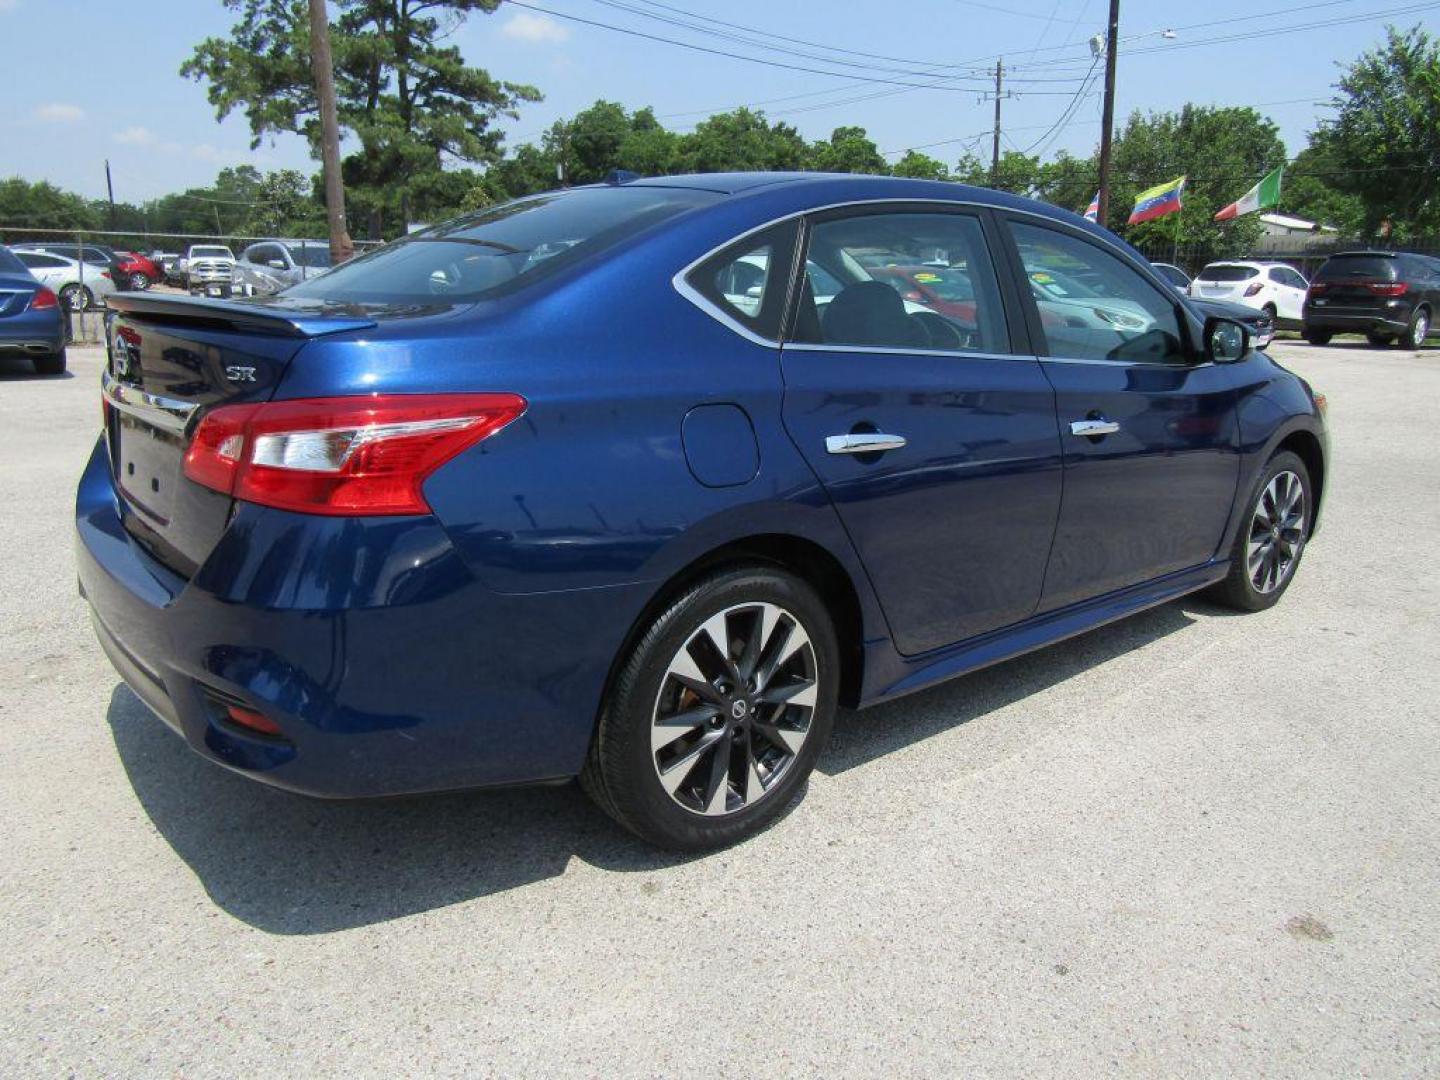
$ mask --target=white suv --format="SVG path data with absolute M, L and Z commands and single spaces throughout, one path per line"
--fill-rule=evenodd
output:
M 1236 260 L 1209 263 L 1199 272 L 1189 286 L 1189 295 L 1200 298 L 1235 302 L 1269 313 L 1277 326 L 1298 327 L 1302 319 L 1302 309 L 1308 287 L 1307 280 L 1288 264 L 1277 262 Z

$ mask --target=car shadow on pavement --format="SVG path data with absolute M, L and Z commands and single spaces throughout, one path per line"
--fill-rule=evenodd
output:
M 1154 608 L 1054 645 L 883 705 L 860 711 L 841 710 L 828 748 L 818 761 L 817 770 L 831 777 L 997 710 L 1191 625 L 1194 621 L 1186 609 L 1211 613 L 1211 604 L 1188 598 Z
M 67 370 L 57 375 L 53 374 L 44 375 L 36 373 L 32 361 L 23 356 L 0 356 L 0 381 L 8 382 L 31 381 L 61 381 L 76 377 L 72 371 Z
M 266 932 L 288 935 L 318 934 L 385 922 L 562 875 L 573 858 L 609 872 L 660 871 L 696 857 L 655 850 L 622 830 L 592 806 L 576 784 L 356 802 L 333 802 L 292 795 L 235 775 L 197 756 L 121 683 L 112 692 L 107 716 L 118 754 L 141 805 L 158 831 L 199 879 L 213 901 L 229 914 Z M 1192 624 L 1177 602 L 906 699 L 860 712 L 841 711 L 832 743 L 819 760 L 819 772 L 832 776 L 967 722 Z

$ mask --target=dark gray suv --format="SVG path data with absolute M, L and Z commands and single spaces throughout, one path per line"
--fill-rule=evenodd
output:
M 1419 349 L 1435 325 L 1435 314 L 1440 305 L 1440 259 L 1415 254 L 1386 251 L 1343 252 L 1328 258 L 1312 281 L 1303 307 L 1303 335 L 1312 344 L 1327 344 L 1335 333 L 1364 333 L 1372 345 L 1386 346 L 1396 342 L 1403 347 Z

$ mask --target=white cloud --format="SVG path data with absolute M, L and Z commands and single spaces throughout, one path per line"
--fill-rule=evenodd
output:
M 570 30 L 555 20 L 543 15 L 522 11 L 514 14 L 501 28 L 501 35 L 511 39 L 532 43 L 562 43 L 570 38 Z
M 58 103 L 48 103 L 39 106 L 35 111 L 35 117 L 40 120 L 50 122 L 76 122 L 84 118 L 84 110 L 74 104 Z
M 158 141 L 156 134 L 144 126 L 132 126 L 117 132 L 112 135 L 113 140 L 118 143 L 128 145 L 145 146 L 152 145 Z
M 236 160 L 239 156 L 235 152 L 223 150 L 211 144 L 203 143 L 191 146 L 191 155 L 197 159 L 212 164 L 228 164 Z

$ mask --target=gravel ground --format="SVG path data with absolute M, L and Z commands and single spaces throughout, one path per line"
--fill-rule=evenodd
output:
M 1277 344 L 1273 352 L 1329 394 L 1335 456 L 1324 526 L 1282 605 L 1241 618 L 1190 599 L 887 707 L 844 716 L 802 806 L 767 834 L 727 853 L 690 860 L 655 854 L 612 827 L 571 787 L 353 805 L 316 803 L 251 784 L 196 758 L 120 684 L 95 643 L 74 586 L 69 515 L 72 490 L 98 425 L 98 349 L 72 352 L 72 379 L 32 379 L 16 361 L 0 369 L 0 629 L 0 786 L 10 813 L 0 890 L 0 1071 L 8 1075 L 681 1075 L 1269 1074 L 1412 1075 L 1440 1073 L 1440 590 L 1437 573 L 1440 354 Z

